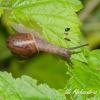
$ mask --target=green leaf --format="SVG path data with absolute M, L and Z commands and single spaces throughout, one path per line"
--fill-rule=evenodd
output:
M 66 100 L 64 95 L 54 89 L 52 89 L 48 86 L 45 84 L 41 84 L 37 85 L 37 81 L 32 79 L 32 78 L 29 77 L 24 75 L 24 76 L 21 77 L 21 80 L 20 78 L 14 79 L 12 78 L 11 74 L 9 74 L 6 72 L 0 72 L 0 97 L 4 100 Z
M 74 59 L 87 63 L 87 59 L 84 57 L 83 53 L 75 53 L 77 54 L 73 54 L 72 57 Z
M 99 50 L 95 50 L 90 53 L 89 57 L 88 61 L 89 59 L 89 66 L 91 66 L 94 70 L 97 66 L 97 68 L 100 68 L 100 50 L 98 49 Z
M 100 77 L 99 79 L 100 73 L 100 50 L 95 50 L 89 53 L 86 50 L 85 53 L 88 54 L 87 57 L 88 64 L 80 62 L 80 61 L 75 60 L 73 61 L 74 63 L 75 64 L 73 69 L 69 69 L 69 73 L 67 74 L 70 74 L 71 77 L 68 82 L 66 88 L 66 93 L 70 88 L 70 92 L 73 99 L 74 97 L 74 100 L 87 100 L 87 97 L 88 99 L 90 94 L 91 96 L 89 97 L 96 97 L 94 96 L 100 93 L 99 89 L 100 91 Z
M 29 1 L 21 0 L 12 0 L 12 12 L 11 21 L 17 22 L 18 23 L 22 23 L 26 25 L 26 26 L 31 28 L 37 31 L 38 32 L 45 38 L 50 42 L 57 45 L 64 47 L 72 47 L 78 45 L 79 45 L 79 40 L 78 36 L 80 33 L 79 27 L 81 24 L 76 13 L 78 11 L 82 8 L 82 5 L 80 1 L 78 0 L 43 0 L 27 0 Z M 83 54 L 79 54 L 76 58 L 75 54 L 72 58 L 85 62 L 87 62 Z M 64 34 L 65 28 L 70 28 L 69 35 L 67 36 Z M 64 39 L 66 37 L 68 38 L 72 41 L 65 41 Z
M 93 97 L 86 99 L 89 100 L 99 100 L 100 98 L 100 94 L 98 94 Z

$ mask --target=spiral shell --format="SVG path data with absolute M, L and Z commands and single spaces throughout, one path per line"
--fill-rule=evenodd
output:
M 35 40 L 34 36 L 29 33 L 23 33 L 25 34 L 17 33 L 19 34 L 14 34 L 9 36 L 7 39 L 6 44 L 7 46 L 14 55 L 18 58 L 24 60 L 22 59 L 26 59 L 32 57 L 37 54 L 38 54 L 39 50 L 38 51 L 38 47 Z

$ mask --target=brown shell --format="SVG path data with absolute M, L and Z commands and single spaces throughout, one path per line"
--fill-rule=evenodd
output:
M 22 59 L 26 59 L 32 57 L 38 53 L 39 51 L 37 45 L 35 41 L 35 38 L 33 37 L 34 36 L 29 33 L 17 33 L 19 34 L 14 34 L 8 37 L 6 43 L 7 46 L 10 50 L 17 58 Z

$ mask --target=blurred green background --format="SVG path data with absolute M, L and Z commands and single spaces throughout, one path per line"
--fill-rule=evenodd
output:
M 67 75 L 66 76 L 67 68 L 65 62 L 55 58 L 50 54 L 48 53 L 44 53 L 42 52 L 38 55 L 33 58 L 29 59 L 25 61 L 20 61 L 15 58 L 10 52 L 7 48 L 6 45 L 6 38 L 10 35 L 12 31 L 10 29 L 7 25 L 7 21 L 10 14 L 10 12 L 6 10 L 0 19 L 0 71 L 6 71 L 12 73 L 13 77 L 15 77 L 16 78 L 21 76 L 22 75 L 27 75 L 33 77 L 33 78 L 38 80 L 38 83 L 45 83 L 49 85 L 49 86 L 57 89 L 64 88 L 67 80 L 71 77 Z M 81 44 L 88 43 L 90 44 L 89 48 L 91 49 L 89 50 L 98 49 L 100 48 L 100 0 L 81 0 L 83 5 L 84 5 L 84 8 L 78 13 L 79 17 L 82 22 L 83 23 L 81 27 L 80 27 L 82 34 L 80 37 L 81 41 Z

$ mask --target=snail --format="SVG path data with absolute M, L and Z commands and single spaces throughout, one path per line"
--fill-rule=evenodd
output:
M 17 57 L 24 60 L 29 58 L 32 57 L 37 54 L 41 51 L 52 53 L 60 55 L 66 57 L 66 58 L 69 63 L 69 64 L 73 65 L 73 64 L 70 59 L 71 54 L 72 54 L 71 50 L 79 48 L 85 46 L 89 45 L 87 44 L 75 47 L 69 48 L 64 48 L 60 46 L 56 46 L 56 45 L 50 43 L 42 37 L 37 33 L 35 31 L 31 30 L 20 24 L 17 24 L 12 22 L 11 24 L 12 28 L 14 28 L 18 33 L 19 31 L 19 33 L 11 35 L 7 38 L 6 43 L 7 46 L 10 51 Z

